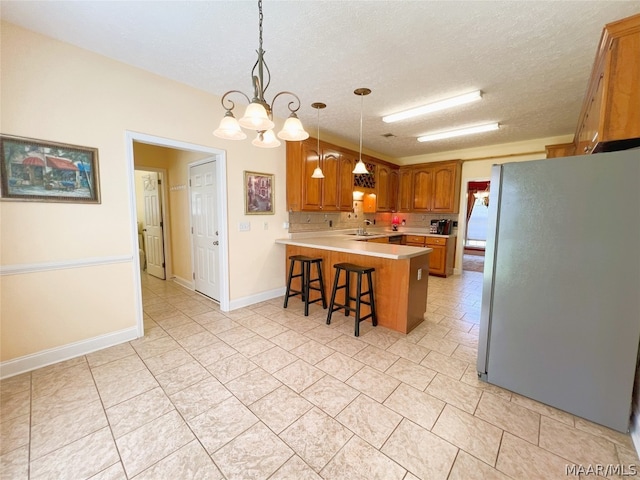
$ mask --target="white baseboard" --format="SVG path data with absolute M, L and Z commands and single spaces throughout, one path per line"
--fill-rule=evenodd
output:
M 4 379 L 10 377 L 56 363 L 67 360 L 99 350 L 126 342 L 138 338 L 137 326 L 96 337 L 53 348 L 0 363 L 0 379 Z
M 461 268 L 454 268 L 453 272 L 455 276 L 456 275 L 461 275 L 463 271 Z
M 231 300 L 229 305 L 231 310 L 237 309 L 265 301 L 282 296 L 286 293 L 286 287 L 282 287 L 272 290 L 263 292 L 253 295 L 233 300 Z
M 195 289 L 195 282 L 192 280 L 188 280 L 178 276 L 174 276 L 171 280 L 180 285 L 190 290 L 194 291 Z

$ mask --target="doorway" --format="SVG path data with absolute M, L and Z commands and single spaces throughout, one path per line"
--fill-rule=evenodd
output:
M 481 180 L 479 181 L 470 181 L 467 185 L 467 204 L 464 245 L 463 258 L 463 270 L 484 272 L 484 259 L 488 226 L 488 213 L 490 180 Z
M 129 182 L 130 225 L 132 234 L 131 241 L 132 251 L 138 252 L 138 239 L 137 202 L 135 191 L 134 143 L 167 148 L 189 153 L 194 153 L 215 159 L 215 206 L 218 224 L 218 261 L 216 266 L 219 282 L 219 300 L 221 311 L 229 311 L 230 306 L 228 252 L 227 186 L 226 181 L 226 153 L 222 150 L 140 133 L 126 131 L 125 136 L 125 144 L 127 156 L 127 171 Z M 175 165 L 167 167 L 168 178 L 166 178 L 165 192 L 174 193 L 184 191 L 184 196 L 187 197 L 186 178 L 189 173 L 186 165 L 176 173 L 175 168 L 181 168 Z M 136 297 L 138 302 L 137 321 L 139 337 L 144 335 L 142 308 L 142 293 L 139 255 L 135 254 L 134 261 L 136 268 L 134 273 L 135 279 Z M 195 291 L 195 288 L 190 271 L 188 277 L 188 283 L 178 281 L 169 265 L 170 249 L 166 248 L 165 257 L 167 265 L 167 281 L 173 280 Z M 188 199 L 184 204 L 184 211 L 174 213 L 173 208 L 181 206 L 183 203 L 167 199 L 166 211 L 171 203 L 172 218 L 189 218 Z M 185 245 L 186 249 L 180 251 L 180 261 L 191 266 L 194 256 L 191 246 Z M 171 235 L 178 234 L 188 237 L 190 233 L 189 226 L 176 222 L 177 227 L 172 229 Z M 171 184 L 172 173 L 184 178 L 183 183 Z M 169 226 L 164 224 L 165 236 Z M 179 254 L 175 254 L 173 260 L 174 264 Z

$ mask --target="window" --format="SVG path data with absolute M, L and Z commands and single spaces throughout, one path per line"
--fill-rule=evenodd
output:
M 467 225 L 465 246 L 470 247 L 477 247 L 484 248 L 486 245 L 486 241 L 488 225 L 488 208 L 481 199 L 476 199 L 473 208 L 472 212 Z

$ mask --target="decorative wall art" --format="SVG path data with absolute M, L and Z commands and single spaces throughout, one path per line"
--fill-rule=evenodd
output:
M 274 175 L 270 174 L 244 171 L 245 200 L 245 214 L 274 214 Z
M 1 200 L 24 201 L 90 203 L 100 203 L 98 172 L 98 149 L 0 134 L 0 173 L 1 179 L 0 196 Z

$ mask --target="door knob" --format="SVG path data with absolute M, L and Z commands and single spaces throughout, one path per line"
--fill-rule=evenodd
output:
M 214 241 L 213 244 L 214 245 L 216 246 L 219 245 L 219 241 Z

